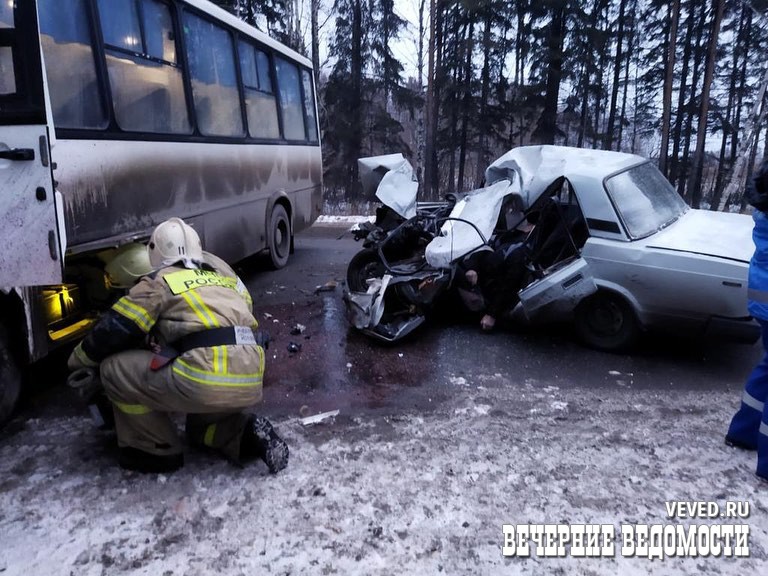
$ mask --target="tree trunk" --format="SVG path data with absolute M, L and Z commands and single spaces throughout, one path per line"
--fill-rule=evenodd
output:
M 745 17 L 745 11 L 749 9 L 744 5 L 741 10 L 738 30 L 735 43 L 732 49 L 732 57 L 730 78 L 725 118 L 723 125 L 722 132 L 721 146 L 719 156 L 717 175 L 715 183 L 711 209 L 716 210 L 719 206 L 723 190 L 723 182 L 727 172 L 730 167 L 730 163 L 726 165 L 726 156 L 728 141 L 736 138 L 732 123 L 733 111 L 739 65 L 740 45 L 743 38 L 743 33 Z
M 746 155 L 755 140 L 758 129 L 766 117 L 766 107 L 764 103 L 766 91 L 768 87 L 768 70 L 766 70 L 760 86 L 753 110 L 749 117 L 745 131 L 746 137 L 740 141 L 739 150 L 737 158 L 732 167 L 731 175 L 729 183 L 724 192 L 719 203 L 718 210 L 723 210 L 724 206 L 728 201 L 729 197 L 735 194 L 739 187 L 743 170 L 746 163 Z
M 469 14 L 470 21 L 466 41 L 466 47 L 463 89 L 462 120 L 460 143 L 458 177 L 458 188 L 460 191 L 464 190 L 464 179 L 468 133 L 468 126 L 470 114 L 472 90 L 472 59 L 474 48 L 474 13 Z
M 693 159 L 693 167 L 689 185 L 692 201 L 692 205 L 695 209 L 700 207 L 702 196 L 701 188 L 704 159 L 704 152 L 707 130 L 710 90 L 713 79 L 719 35 L 725 4 L 725 0 L 714 0 L 714 19 L 711 26 L 706 60 L 705 73 L 700 106 L 696 149 Z
M 616 55 L 614 63 L 614 71 L 608 123 L 604 143 L 604 149 L 608 150 L 612 150 L 616 117 L 620 79 L 620 75 L 622 67 L 624 34 L 624 22 L 627 0 L 621 0 L 618 21 L 618 30 L 616 42 Z
M 671 114 L 671 105 L 674 76 L 674 70 L 677 42 L 677 31 L 680 13 L 680 0 L 674 0 L 670 10 L 670 24 L 669 41 L 667 47 L 667 57 L 663 95 L 663 107 L 661 131 L 661 144 L 659 162 L 659 169 L 666 177 L 668 164 L 668 152 Z
M 312 60 L 314 72 L 315 84 L 319 86 L 320 61 L 319 38 L 319 20 L 318 22 L 319 6 L 320 0 L 311 0 L 311 33 L 312 55 Z
M 696 16 L 694 11 L 690 10 L 688 15 L 682 64 L 675 121 L 672 131 L 673 149 L 672 156 L 669 162 L 668 178 L 673 185 L 677 182 L 678 174 L 679 154 L 682 134 L 688 77 L 693 46 L 693 33 Z
M 548 40 L 548 64 L 546 90 L 544 100 L 544 105 L 536 131 L 536 141 L 541 144 L 554 144 L 555 135 L 557 128 L 557 111 L 559 92 L 562 73 L 564 39 L 566 30 L 566 9 L 565 2 L 559 2 L 557 6 L 553 7 L 549 29 Z
M 437 43 L 436 38 L 438 27 L 436 22 L 437 18 L 437 0 L 430 0 L 430 33 L 428 45 L 428 68 L 426 110 L 426 131 L 424 189 L 431 198 L 436 187 L 436 124 L 437 120 L 436 89 L 436 77 L 437 73 L 435 60 Z
M 350 61 L 352 104 L 350 112 L 351 122 L 350 146 L 347 158 L 350 182 L 356 183 L 358 178 L 357 159 L 360 155 L 362 144 L 363 125 L 362 110 L 362 92 L 363 74 L 362 51 L 362 0 L 353 0 L 352 9 L 352 48 Z
M 631 32 L 629 36 L 627 50 L 627 55 L 625 59 L 624 86 L 622 100 L 622 104 L 618 132 L 618 146 L 617 150 L 621 151 L 623 147 L 623 131 L 626 120 L 626 109 L 628 97 L 628 88 L 630 81 L 630 65 L 635 47 L 637 32 L 636 28 L 637 24 L 637 20 L 635 16 L 637 9 L 637 0 L 633 0 L 630 10 L 631 15 Z
M 485 18 L 485 25 L 483 33 L 483 67 L 481 77 L 481 88 L 479 118 L 479 130 L 476 173 L 474 187 L 479 189 L 484 179 L 484 173 L 486 165 L 486 139 L 489 128 L 487 116 L 488 106 L 488 102 L 490 94 L 490 71 L 492 19 L 492 12 L 486 9 Z
M 706 25 L 707 8 L 705 3 L 702 3 L 699 24 L 698 22 L 694 48 L 694 64 L 691 76 L 691 85 L 690 98 L 686 106 L 687 117 L 685 123 L 685 128 L 683 136 L 683 149 L 680 174 L 677 182 L 678 186 L 678 192 L 682 198 L 686 198 L 686 188 L 689 178 L 689 170 L 690 160 L 689 155 L 693 131 L 693 119 L 695 107 L 695 98 L 698 87 L 700 83 L 700 64 L 704 56 L 702 54 L 703 47 L 702 42 Z

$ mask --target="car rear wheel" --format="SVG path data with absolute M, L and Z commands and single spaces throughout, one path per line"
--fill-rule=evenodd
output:
M 17 404 L 20 395 L 22 375 L 12 351 L 9 346 L 7 334 L 4 327 L 0 323 L 0 425 L 4 424 L 11 416 Z
M 606 291 L 600 291 L 582 301 L 576 309 L 576 328 L 580 339 L 588 346 L 605 351 L 617 352 L 626 351 L 636 344 L 640 334 L 640 325 L 630 304 L 622 297 L 614 293 Z
M 383 276 L 385 269 L 376 250 L 368 249 L 364 249 L 359 252 L 351 259 L 347 269 L 347 287 L 350 292 L 366 292 L 368 288 L 367 280 Z
M 284 206 L 277 204 L 272 211 L 269 227 L 269 252 L 273 268 L 277 269 L 285 267 L 289 259 L 291 243 L 291 230 L 289 217 Z

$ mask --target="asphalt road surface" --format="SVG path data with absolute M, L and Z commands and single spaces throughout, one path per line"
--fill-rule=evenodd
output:
M 337 408 L 357 413 L 372 410 L 396 413 L 405 409 L 429 410 L 451 393 L 442 385 L 447 377 L 466 378 L 479 371 L 501 374 L 517 383 L 532 379 L 555 383 L 564 388 L 588 389 L 617 388 L 657 391 L 738 391 L 760 356 L 760 345 L 748 346 L 709 340 L 688 340 L 656 334 L 647 337 L 631 355 L 608 354 L 580 346 L 568 325 L 512 326 L 488 334 L 461 318 L 439 317 L 403 342 L 383 346 L 349 328 L 341 298 L 347 263 L 361 247 L 341 226 L 315 226 L 296 239 L 296 250 L 288 267 L 278 271 L 266 271 L 259 260 L 240 269 L 253 296 L 259 321 L 274 337 L 268 356 L 265 408 L 285 416 L 305 407 L 314 413 Z M 298 323 L 306 327 L 302 335 L 292 336 L 289 331 Z M 301 344 L 300 352 L 288 353 L 289 343 Z M 330 282 L 337 286 L 329 291 L 316 291 Z
M 265 272 L 263 258 L 245 264 L 239 271 L 253 294 L 259 322 L 271 332 L 263 405 L 254 408 L 271 419 L 292 450 L 288 468 L 272 477 L 261 462 L 238 468 L 211 454 L 187 449 L 184 468 L 171 475 L 139 475 L 116 467 L 114 433 L 96 430 L 55 369 L 37 370 L 34 384 L 48 383 L 0 434 L 0 574 L 202 576 L 329 574 L 528 574 L 635 575 L 764 574 L 768 558 L 768 489 L 754 476 L 755 454 L 726 447 L 722 438 L 739 400 L 744 378 L 759 357 L 758 347 L 653 337 L 631 356 L 590 351 L 575 343 L 567 327 L 517 328 L 485 334 L 476 326 L 443 317 L 397 346 L 379 346 L 348 328 L 340 297 L 346 264 L 360 246 L 336 228 L 315 227 L 296 239 L 296 251 L 287 269 Z M 546 557 L 532 548 L 530 556 L 503 557 L 503 525 L 603 525 L 619 532 L 655 525 L 684 530 L 736 524 L 749 530 L 746 557 L 731 557 L 734 547 L 684 549 L 664 548 L 663 559 L 652 559 L 617 539 L 616 550 L 598 558 L 562 557 Z M 735 517 L 669 514 L 672 501 L 711 503 L 723 510 L 736 501 L 750 510 Z M 307 426 L 300 418 L 339 409 L 338 417 Z

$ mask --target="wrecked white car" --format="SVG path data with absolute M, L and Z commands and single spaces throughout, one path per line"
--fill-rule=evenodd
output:
M 525 239 L 528 250 L 527 278 L 519 294 L 519 306 L 530 321 L 573 319 L 580 338 L 588 345 L 604 350 L 622 350 L 631 346 L 643 330 L 653 328 L 695 334 L 710 334 L 750 343 L 759 338 L 759 329 L 746 310 L 748 265 L 753 251 L 750 216 L 690 209 L 652 162 L 638 156 L 614 152 L 549 146 L 515 148 L 491 164 L 486 171 L 486 187 L 433 205 L 416 204 L 416 187 L 407 164 L 400 154 L 360 160 L 364 185 L 378 186 L 377 195 L 389 209 L 378 210 L 376 223 L 363 228 L 357 235 L 366 238 L 366 246 L 349 264 L 345 299 L 350 322 L 357 328 L 378 339 L 392 342 L 406 336 L 427 319 L 437 296 L 454 286 L 458 261 L 486 245 L 495 234 L 517 227 L 526 217 L 536 223 Z

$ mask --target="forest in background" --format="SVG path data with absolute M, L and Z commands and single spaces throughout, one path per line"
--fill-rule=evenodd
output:
M 768 78 L 768 0 L 221 0 L 215 2 L 314 61 L 321 121 L 326 199 L 332 203 L 354 203 L 360 199 L 356 159 L 365 156 L 402 151 L 418 171 L 422 199 L 437 199 L 451 192 L 480 187 L 486 165 L 509 149 L 526 144 L 556 144 L 636 153 L 653 159 L 686 201 L 694 207 L 743 207 L 743 184 L 768 148 L 765 89 Z M 396 55 L 395 45 L 413 52 L 406 65 Z M 415 18 L 404 19 L 402 3 L 408 2 Z

